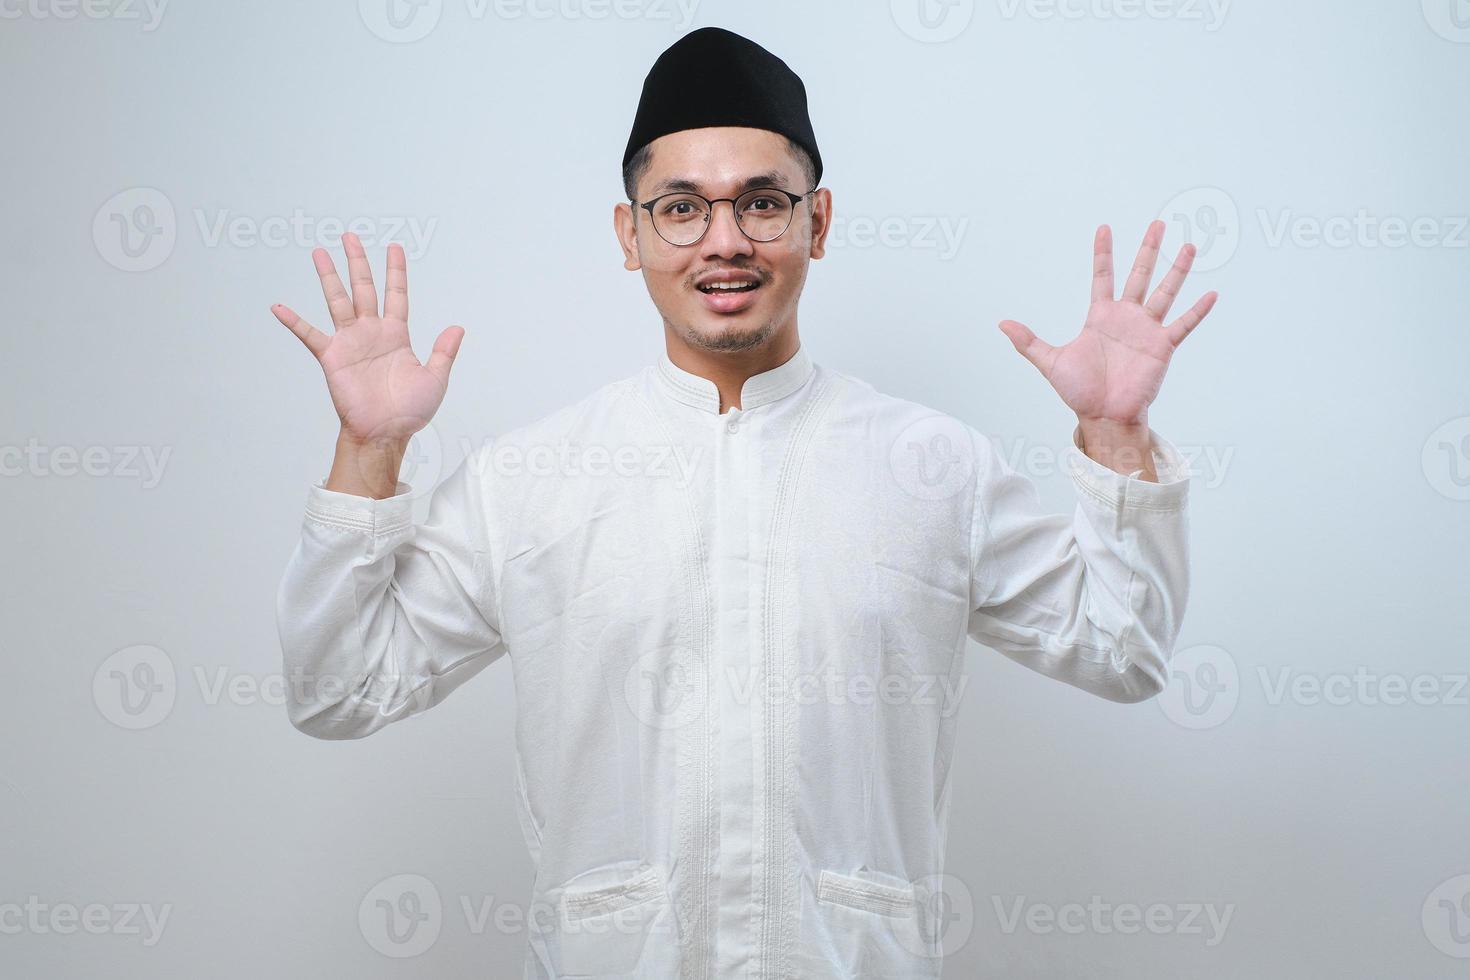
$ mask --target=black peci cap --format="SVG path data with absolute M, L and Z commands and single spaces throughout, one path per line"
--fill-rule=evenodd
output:
M 764 129 L 786 136 L 810 154 L 819 184 L 823 167 L 808 113 L 805 88 L 800 78 L 783 61 L 750 39 L 721 28 L 705 27 L 684 35 L 658 57 L 645 79 L 623 161 L 624 168 L 637 151 L 660 136 L 684 130 L 720 126 L 736 126 Z

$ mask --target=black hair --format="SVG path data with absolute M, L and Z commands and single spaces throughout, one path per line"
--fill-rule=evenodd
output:
M 623 170 L 622 178 L 626 195 L 630 201 L 636 200 L 637 184 L 648 168 L 651 154 L 651 143 L 643 146 L 631 157 Z M 816 171 L 813 161 L 805 149 L 787 137 L 786 142 L 789 150 L 798 162 L 809 188 L 816 184 Z

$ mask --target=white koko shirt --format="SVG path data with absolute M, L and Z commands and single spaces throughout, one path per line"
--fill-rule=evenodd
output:
M 962 654 L 969 636 L 1034 670 L 1113 701 L 1137 702 L 1161 691 L 1187 599 L 1187 472 L 1174 445 L 1152 434 L 1159 484 L 1113 472 L 1068 448 L 1077 501 L 1073 516 L 1045 514 L 1032 481 L 1010 468 L 990 438 L 954 419 L 813 363 L 805 351 L 744 383 L 740 408 L 720 414 L 717 387 L 667 359 L 478 449 L 433 491 L 426 522 L 414 525 L 406 483 L 384 501 L 309 487 L 305 519 L 277 597 L 293 725 L 318 739 L 359 738 L 431 706 L 507 653 L 517 701 L 515 799 L 535 869 L 524 977 L 756 980 L 938 977 L 941 963 L 944 857 Z

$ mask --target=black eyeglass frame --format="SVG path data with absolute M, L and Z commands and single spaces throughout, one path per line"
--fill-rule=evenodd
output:
M 688 247 L 698 244 L 707 233 L 711 224 L 715 203 L 730 202 L 737 227 L 746 238 L 757 243 L 767 243 L 777 240 L 789 229 L 797 205 L 818 188 L 813 188 L 799 195 L 781 188 L 769 187 L 757 187 L 746 191 L 734 198 L 708 199 L 694 192 L 682 191 L 671 191 L 642 203 L 630 199 L 630 203 L 648 211 L 651 225 L 662 240 L 675 247 Z M 750 235 L 741 224 L 735 204 L 739 199 L 758 192 L 779 193 L 790 199 L 792 210 L 786 226 L 778 234 L 767 239 L 757 239 Z M 660 200 L 673 196 L 693 197 L 705 202 L 707 206 L 707 214 L 700 235 L 691 242 L 683 243 L 670 242 L 659 230 L 652 209 Z

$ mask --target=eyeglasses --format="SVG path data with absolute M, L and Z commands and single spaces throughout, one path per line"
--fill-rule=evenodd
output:
M 797 204 L 816 188 L 799 195 L 782 189 L 763 187 L 750 190 L 736 198 L 708 199 L 690 192 L 676 192 L 665 194 L 638 205 L 649 213 L 654 229 L 663 240 L 674 246 L 689 246 L 699 242 L 709 228 L 714 205 L 723 202 L 730 202 L 737 225 L 745 236 L 754 242 L 770 242 L 781 236 L 789 227 Z

